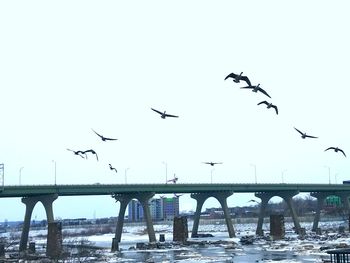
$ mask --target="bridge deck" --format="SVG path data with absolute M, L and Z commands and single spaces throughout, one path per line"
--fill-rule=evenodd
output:
M 21 185 L 5 186 L 0 189 L 0 198 L 9 197 L 19 197 L 52 194 L 57 194 L 60 196 L 71 196 L 94 195 L 110 195 L 116 193 L 133 193 L 152 192 L 156 194 L 177 193 L 195 193 L 202 192 L 225 191 L 231 191 L 235 193 L 273 192 L 287 191 L 310 192 L 329 192 L 350 191 L 350 184 L 183 184 L 178 184 L 86 184 L 64 185 Z

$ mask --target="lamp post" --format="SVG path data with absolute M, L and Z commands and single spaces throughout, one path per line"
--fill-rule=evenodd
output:
M 125 169 L 125 184 L 127 184 L 127 172 L 130 168 L 129 167 Z
M 163 162 L 165 161 L 161 162 L 165 165 L 165 182 L 167 185 L 167 162 Z
M 21 185 L 21 175 L 22 169 L 25 167 L 21 167 L 19 170 L 19 185 Z
M 325 168 L 328 168 L 328 174 L 329 180 L 329 184 L 331 184 L 331 168 L 328 166 L 324 165 Z
M 216 169 L 214 168 L 212 169 L 211 170 L 211 185 L 213 181 L 212 179 L 213 171 Z
M 257 184 L 257 176 L 256 165 L 254 164 L 249 164 L 254 167 L 254 174 L 255 180 L 255 184 Z
M 56 186 L 57 172 L 56 161 L 54 160 L 51 161 L 54 163 L 54 183 Z

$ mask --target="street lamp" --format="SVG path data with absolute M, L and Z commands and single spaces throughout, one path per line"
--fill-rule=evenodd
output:
M 331 184 L 331 174 L 330 176 L 331 172 L 331 168 L 328 166 L 324 165 L 325 168 L 328 168 L 328 174 L 329 180 L 329 184 Z
M 282 183 L 284 183 L 284 174 L 287 170 L 286 169 L 281 172 Z
M 254 167 L 254 174 L 255 180 L 255 184 L 257 184 L 257 178 L 256 165 L 254 164 L 249 164 Z
M 127 184 L 127 172 L 130 168 L 129 167 L 125 169 L 125 184 Z
M 19 170 L 19 185 L 21 185 L 21 175 L 22 169 L 25 167 L 21 167 Z
M 213 171 L 216 169 L 214 168 L 212 169 L 211 170 L 211 185 L 212 183 L 212 179 Z
M 54 160 L 51 161 L 54 163 L 54 183 L 56 186 L 57 172 L 56 161 Z
M 167 185 L 167 162 L 163 162 L 165 161 L 161 162 L 165 165 L 165 182 Z

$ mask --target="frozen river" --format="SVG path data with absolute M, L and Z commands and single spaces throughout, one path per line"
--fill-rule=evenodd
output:
M 286 235 L 285 239 L 277 241 L 271 241 L 267 239 L 254 239 L 253 243 L 249 245 L 243 245 L 240 241 L 242 237 L 250 236 L 254 236 L 256 224 L 235 224 L 236 238 L 229 238 L 225 225 L 202 225 L 199 229 L 199 233 L 208 233 L 214 236 L 209 238 L 189 238 L 190 245 L 186 246 L 174 245 L 157 249 L 135 249 L 137 243 L 148 242 L 148 237 L 144 232 L 144 227 L 126 227 L 119 246 L 120 252 L 116 255 L 110 257 L 110 262 L 186 262 L 190 263 L 201 262 L 279 262 L 283 263 L 288 262 L 323 262 L 323 259 L 330 259 L 324 248 L 343 247 L 349 246 L 350 242 L 350 234 L 338 234 L 338 228 L 345 222 L 329 222 L 320 224 L 321 229 L 329 229 L 322 234 L 318 236 L 310 232 L 311 224 L 301 224 L 307 231 L 305 238 L 301 239 L 293 232 L 291 224 L 285 223 Z M 154 225 L 157 235 L 161 234 L 165 235 L 166 244 L 171 243 L 172 239 L 172 225 Z M 89 240 L 100 246 L 110 248 L 112 238 L 113 234 L 89 237 Z M 264 225 L 265 233 L 268 234 L 268 225 Z
M 81 231 L 86 230 L 86 228 L 63 229 L 63 241 L 65 245 L 71 242 L 79 243 L 81 239 L 86 243 L 102 248 L 95 251 L 101 255 L 95 258 L 87 256 L 83 262 L 129 262 L 170 263 L 175 262 L 179 263 L 232 262 L 278 262 L 282 263 L 291 262 L 321 262 L 325 259 L 330 259 L 326 251 L 333 248 L 344 248 L 350 246 L 350 236 L 347 222 L 343 221 L 320 222 L 320 226 L 323 231 L 321 235 L 317 235 L 311 231 L 312 223 L 301 223 L 302 227 L 306 229 L 306 235 L 302 238 L 298 237 L 294 232 L 290 223 L 285 223 L 286 234 L 284 240 L 272 241 L 268 238 L 269 230 L 269 225 L 265 224 L 263 228 L 265 235 L 264 239 L 255 237 L 256 224 L 235 224 L 236 238 L 229 238 L 227 232 L 226 225 L 217 222 L 213 224 L 200 224 L 198 234 L 211 234 L 213 237 L 201 238 L 189 238 L 186 245 L 172 242 L 172 224 L 154 224 L 157 240 L 161 234 L 165 236 L 165 242 L 153 244 L 153 248 L 148 247 L 148 238 L 144 225 L 138 226 L 125 225 L 118 252 L 112 253 L 111 248 L 113 233 L 101 235 L 80 236 Z M 46 243 L 46 230 L 30 231 L 29 241 L 34 241 L 38 247 L 44 247 Z M 339 226 L 345 226 L 345 233 L 338 233 Z M 242 243 L 242 239 L 247 238 L 252 242 L 248 244 Z M 192 230 L 192 222 L 188 223 L 188 228 Z M 76 232 L 74 237 L 68 237 L 70 233 Z M 97 228 L 101 226 L 94 225 L 89 227 Z M 140 244 L 146 245 L 140 249 Z

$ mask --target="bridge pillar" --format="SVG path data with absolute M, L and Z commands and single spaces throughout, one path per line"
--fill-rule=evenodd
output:
M 301 229 L 300 222 L 295 210 L 293 202 L 293 196 L 297 195 L 300 192 L 296 191 L 293 191 L 289 192 L 285 192 L 282 194 L 280 194 L 280 198 L 281 196 L 286 202 L 291 213 L 295 228 L 295 232 L 298 234 L 301 234 Z
M 210 197 L 210 194 L 208 193 L 192 193 L 191 196 L 191 198 L 195 199 L 197 202 L 195 215 L 194 213 L 194 219 L 192 231 L 191 237 L 197 237 L 198 233 L 198 229 L 201 212 L 202 207 L 206 199 Z
M 143 208 L 145 218 L 149 237 L 149 242 L 156 242 L 156 238 L 152 221 L 151 213 L 150 212 L 149 201 L 154 195 L 154 193 L 145 193 L 141 194 L 138 194 L 136 198 L 139 200 Z
M 349 194 L 348 192 L 341 192 L 343 193 L 339 193 L 338 196 L 340 196 L 341 200 L 343 204 L 343 208 L 346 212 L 348 215 L 350 211 Z
M 25 251 L 27 248 L 28 239 L 30 226 L 31 218 L 32 213 L 35 206 L 39 200 L 43 205 L 45 209 L 47 217 L 47 222 L 51 224 L 54 220 L 52 204 L 56 200 L 58 196 L 57 194 L 52 194 L 54 195 L 46 195 L 27 197 L 23 197 L 21 200 L 26 206 L 25 218 L 24 219 L 21 237 L 19 249 L 19 251 Z
M 235 233 L 229 210 L 228 211 L 227 198 L 233 194 L 233 192 L 218 192 L 213 195 L 220 203 L 222 207 L 224 214 L 225 220 L 226 222 L 229 235 L 230 238 L 235 237 Z
M 317 205 L 316 212 L 313 223 L 312 230 L 312 231 L 316 232 L 316 230 L 317 230 L 320 218 L 320 213 L 323 206 L 324 202 L 326 198 L 329 194 L 330 193 L 318 192 L 314 192 L 310 193 L 310 196 L 317 198 Z
M 258 219 L 257 227 L 256 231 L 256 235 L 263 236 L 263 232 L 262 228 L 264 219 L 265 213 L 267 206 L 268 202 L 274 195 L 274 194 L 266 192 L 257 192 L 259 193 L 255 193 L 255 195 L 256 197 L 261 199 L 259 216 Z
M 116 242 L 120 242 L 123 228 L 125 213 L 127 206 L 132 199 L 132 196 L 127 194 L 114 194 L 112 197 L 118 202 L 119 200 L 120 204 L 119 214 L 118 216 L 115 234 L 115 238 Z

